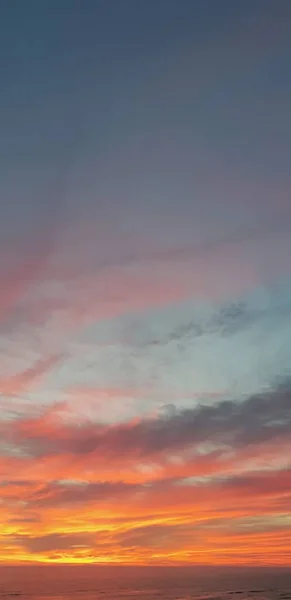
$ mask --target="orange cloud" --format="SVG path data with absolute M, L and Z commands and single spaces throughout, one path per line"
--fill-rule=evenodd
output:
M 239 405 L 234 402 L 221 402 L 213 406 L 203 406 L 176 414 L 112 425 L 80 423 L 70 417 L 67 405 L 61 403 L 33 417 L 2 421 L 1 432 L 2 447 L 0 464 L 1 484 L 0 517 L 5 524 L 0 536 L 0 555 L 2 560 L 51 562 L 80 562 L 165 563 L 250 564 L 260 554 L 262 563 L 287 564 L 290 559 L 290 537 L 291 465 L 287 458 L 290 454 L 290 395 L 288 390 L 278 390 L 245 400 Z

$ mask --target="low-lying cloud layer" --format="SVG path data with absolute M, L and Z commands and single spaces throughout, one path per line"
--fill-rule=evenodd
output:
M 248 398 L 218 402 L 213 405 L 196 405 L 192 409 L 174 410 L 125 423 L 107 424 L 82 422 L 72 417 L 69 404 L 40 410 L 36 416 L 7 418 L 1 422 L 1 518 L 6 524 L 1 537 L 0 552 L 5 561 L 12 552 L 15 559 L 79 561 L 165 562 L 251 562 L 260 551 L 268 563 L 288 563 L 291 534 L 290 506 L 291 498 L 291 387 L 288 379 L 277 387 Z

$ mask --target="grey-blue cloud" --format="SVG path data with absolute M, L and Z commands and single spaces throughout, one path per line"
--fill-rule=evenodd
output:
M 62 421 L 48 421 L 47 427 L 41 428 L 37 419 L 9 421 L 2 423 L 1 430 L 3 441 L 15 445 L 18 451 L 33 456 L 61 455 L 65 453 L 78 456 L 101 454 L 109 460 L 114 459 L 122 455 L 124 460 L 133 456 L 141 460 L 149 459 L 173 452 L 180 452 L 189 447 L 195 448 L 209 441 L 218 446 L 224 445 L 234 449 L 249 445 L 256 445 L 279 438 L 288 440 L 291 430 L 291 393 L 290 382 L 287 381 L 274 389 L 261 393 L 240 401 L 223 401 L 211 406 L 202 405 L 189 409 L 162 414 L 158 418 L 142 420 L 136 423 L 118 424 L 111 426 L 100 424 L 67 424 Z

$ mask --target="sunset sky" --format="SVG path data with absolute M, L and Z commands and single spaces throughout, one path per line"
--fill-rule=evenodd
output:
M 291 10 L 290 0 L 22 0 L 0 3 L 0 277 L 0 562 L 107 562 L 131 564 L 291 564 Z

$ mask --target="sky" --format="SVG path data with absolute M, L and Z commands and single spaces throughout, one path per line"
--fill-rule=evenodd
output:
M 81 0 L 25 1 L 0 5 L 0 279 L 0 563 L 66 563 L 291 565 L 291 121 L 291 5 L 289 0 Z

